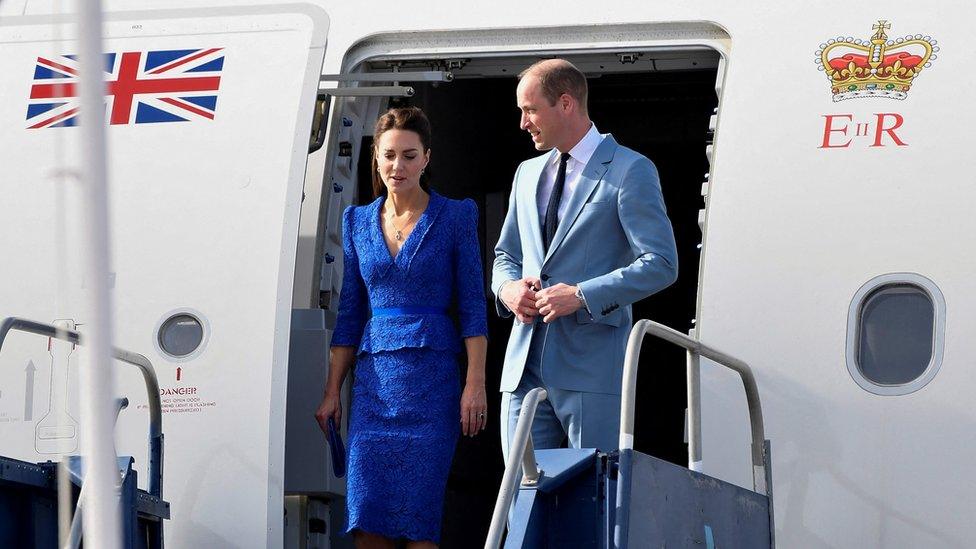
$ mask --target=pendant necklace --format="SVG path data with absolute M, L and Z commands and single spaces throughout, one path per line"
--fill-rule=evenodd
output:
M 394 237 L 397 242 L 402 241 L 403 238 L 401 229 L 397 227 L 393 220 L 394 218 L 394 212 L 391 207 L 391 212 L 389 221 L 395 230 L 395 234 Z M 413 212 L 411 212 L 404 225 L 404 229 L 409 224 L 413 216 Z

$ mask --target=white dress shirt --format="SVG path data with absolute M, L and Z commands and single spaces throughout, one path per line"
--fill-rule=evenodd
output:
M 562 220 L 565 214 L 572 196 L 580 180 L 582 171 L 605 136 L 600 134 L 594 124 L 591 124 L 590 129 L 569 152 L 571 157 L 567 162 L 564 186 L 558 210 L 558 220 Z M 540 223 L 544 222 L 549 201 L 552 193 L 560 162 L 560 151 L 554 148 L 550 153 L 550 157 L 542 174 L 537 191 L 537 201 Z

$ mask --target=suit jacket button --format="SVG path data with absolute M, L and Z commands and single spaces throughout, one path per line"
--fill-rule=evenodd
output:
M 542 274 L 540 278 L 541 278 L 542 281 L 548 281 L 550 278 L 550 276 L 546 274 Z

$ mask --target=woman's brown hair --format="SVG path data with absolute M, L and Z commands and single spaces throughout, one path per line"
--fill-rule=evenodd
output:
M 401 130 L 412 131 L 418 135 L 424 150 L 425 155 L 430 149 L 430 145 L 432 132 L 429 120 L 420 108 L 415 107 L 391 108 L 379 118 L 374 128 L 371 170 L 372 174 L 372 185 L 375 198 L 386 195 L 387 190 L 378 172 L 377 151 L 380 135 L 389 130 Z M 426 170 L 420 175 L 420 187 L 429 193 L 429 177 Z

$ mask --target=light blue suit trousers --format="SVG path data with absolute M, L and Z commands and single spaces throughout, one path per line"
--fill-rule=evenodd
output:
M 608 450 L 617 449 L 620 411 L 620 395 L 567 390 L 546 386 L 541 377 L 541 344 L 531 346 L 535 352 L 531 352 L 518 387 L 513 392 L 503 392 L 501 403 L 502 433 L 502 451 L 507 460 L 510 442 L 514 433 L 524 397 L 532 388 L 543 387 L 547 389 L 547 399 L 539 404 L 532 427 L 533 446 L 538 449 L 560 448 L 565 440 L 572 448 L 596 448 Z M 537 338 L 544 339 L 545 325 L 540 325 Z

